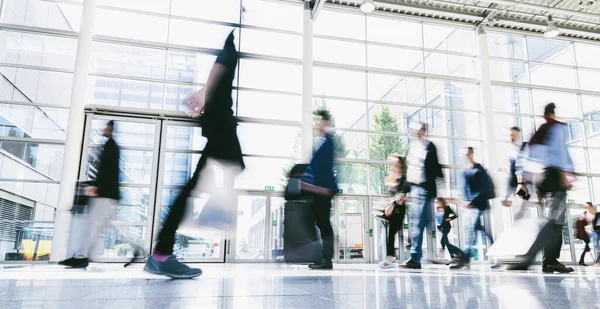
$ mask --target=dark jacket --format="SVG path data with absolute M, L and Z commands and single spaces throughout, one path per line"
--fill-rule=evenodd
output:
M 119 175 L 120 171 L 119 164 L 119 147 L 113 138 L 109 138 L 104 145 L 100 160 L 98 171 L 94 184 L 97 188 L 98 197 L 108 198 L 118 200 L 120 199 L 119 182 Z
M 458 217 L 456 214 L 448 204 L 444 208 L 444 213 L 443 218 L 441 223 L 438 227 L 439 230 L 449 232 L 451 229 L 451 225 L 450 221 L 457 219 Z M 447 219 L 452 219 L 448 222 Z
M 436 182 L 438 178 L 443 179 L 444 175 L 443 176 L 442 168 L 439 162 L 438 158 L 437 149 L 433 142 L 429 142 L 427 148 L 427 152 L 424 164 L 425 166 L 425 175 L 426 181 L 424 184 L 420 184 L 428 191 L 428 196 L 433 197 L 437 197 L 437 184 Z
M 307 183 L 322 187 L 329 189 L 335 193 L 339 192 L 338 184 L 333 172 L 334 164 L 334 143 L 331 135 L 327 134 L 323 143 L 316 151 L 314 154 L 302 180 Z
M 397 182 L 395 186 L 391 187 L 390 188 L 389 193 L 392 197 L 393 196 L 397 194 L 402 193 L 406 194 L 410 192 L 410 185 L 408 181 L 406 181 L 406 176 L 404 175 L 397 179 Z M 405 207 L 405 203 L 399 204 L 395 201 L 394 202 L 394 210 L 397 214 L 401 212 L 399 208 L 401 207 Z
M 576 222 L 575 226 L 576 228 L 576 238 L 582 240 L 587 240 L 590 238 L 589 237 L 585 229 L 585 228 L 588 223 L 587 218 L 585 217 L 580 217 Z
M 474 166 L 474 167 L 466 169 L 463 173 L 464 179 L 463 189 L 465 200 L 469 202 L 474 206 L 479 209 L 485 209 L 489 207 L 489 202 L 488 204 L 489 197 L 486 196 L 486 191 L 490 185 L 486 183 L 488 178 L 485 174 L 487 173 L 481 164 L 477 163 Z

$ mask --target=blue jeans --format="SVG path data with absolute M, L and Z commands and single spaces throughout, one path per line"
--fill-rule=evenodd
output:
M 469 226 L 467 231 L 467 235 L 466 243 L 467 247 L 464 253 L 465 254 L 464 259 L 470 259 L 475 246 L 477 242 L 477 232 L 481 233 L 485 237 L 487 237 L 489 241 L 489 245 L 493 245 L 493 240 L 482 224 L 483 216 L 487 210 L 472 209 L 470 214 L 468 214 L 469 218 Z
M 425 227 L 429 224 L 431 215 L 431 207 L 434 197 L 428 195 L 427 189 L 414 185 L 411 190 L 411 195 L 413 202 L 410 208 L 410 226 L 412 242 L 410 256 L 410 260 L 414 263 L 420 264 L 422 256 L 422 247 L 424 231 Z
M 600 262 L 600 238 L 597 232 L 593 232 L 589 234 L 594 250 L 595 254 L 595 261 L 596 263 Z

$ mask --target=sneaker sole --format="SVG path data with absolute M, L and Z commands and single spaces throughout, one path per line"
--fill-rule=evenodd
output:
M 158 275 L 165 276 L 176 279 L 189 279 L 201 276 L 202 275 L 202 271 L 201 271 L 197 274 L 190 275 L 174 274 L 164 273 L 157 270 L 146 268 L 148 267 L 144 267 L 144 271 L 154 274 Z

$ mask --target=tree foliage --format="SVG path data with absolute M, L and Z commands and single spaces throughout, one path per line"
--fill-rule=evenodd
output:
M 373 160 L 386 160 L 389 155 L 396 153 L 404 156 L 408 153 L 408 149 L 405 144 L 401 136 L 395 135 L 380 135 L 374 134 L 370 136 L 370 158 Z M 380 110 L 375 116 L 373 120 L 374 129 L 378 131 L 391 132 L 399 132 L 399 126 L 398 122 L 391 114 L 390 109 L 386 106 L 382 106 Z M 370 167 L 370 176 L 371 192 L 375 194 L 386 194 L 387 188 L 383 181 L 388 172 L 388 165 L 374 165 Z

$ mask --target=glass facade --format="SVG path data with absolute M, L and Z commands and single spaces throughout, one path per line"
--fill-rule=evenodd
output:
M 485 164 L 479 62 L 489 61 L 495 125 L 495 142 L 502 175 L 507 173 L 508 128 L 519 125 L 526 141 L 543 122 L 543 107 L 550 101 L 556 102 L 558 117 L 569 125 L 569 148 L 577 172 L 582 174 L 567 198 L 577 204 L 600 199 L 600 166 L 591 159 L 600 154 L 600 66 L 597 61 L 600 45 L 581 41 L 557 40 L 500 32 L 488 32 L 489 58 L 479 57 L 475 29 L 426 21 L 406 20 L 396 15 L 367 16 L 357 11 L 335 10 L 325 7 L 314 25 L 313 108 L 327 108 L 334 117 L 337 162 L 335 171 L 344 195 L 358 195 L 368 201 L 360 208 L 344 207 L 337 219 L 369 221 L 370 198 L 387 194 L 381 180 L 387 174 L 386 157 L 393 153 L 406 154 L 410 146 L 409 125 L 414 122 L 428 122 L 432 142 L 436 144 L 446 177 L 440 196 L 458 197 L 464 160 L 460 150 L 473 145 L 477 160 Z M 300 160 L 302 93 L 302 3 L 254 0 L 199 1 L 189 0 L 97 0 L 95 34 L 90 56 L 90 70 L 85 103 L 91 105 L 184 112 L 183 99 L 203 86 L 226 35 L 234 30 L 236 47 L 242 52 L 234 82 L 234 114 L 251 120 L 238 127 L 247 170 L 234 181 L 239 191 L 262 191 L 271 187 L 280 193 L 287 168 Z M 82 7 L 82 1 L 2 0 L 0 10 L 0 189 L 14 195 L 34 202 L 28 220 L 53 221 L 60 179 Z M 162 127 L 167 133 L 152 131 L 159 127 L 124 122 L 120 130 L 128 134 L 121 139 L 124 201 L 114 219 L 131 223 L 125 230 L 139 239 L 150 232 L 140 222 L 151 222 L 152 209 L 157 209 L 159 221 L 164 220 L 170 202 L 192 173 L 205 143 L 199 127 L 171 125 Z M 238 216 L 246 243 L 236 243 L 241 257 L 275 259 L 281 252 L 266 252 L 265 244 L 273 250 L 281 250 L 282 202 L 274 197 L 259 203 L 260 196 L 239 200 L 239 210 L 249 209 Z M 93 177 L 99 151 L 101 122 L 91 124 L 88 177 Z M 151 188 L 157 174 L 152 167 L 159 160 L 166 160 L 161 192 L 154 194 Z M 167 138 L 163 157 L 154 151 L 160 135 Z M 109 231 L 110 249 L 121 242 L 118 231 Z M 1 243 L 0 260 L 12 249 L 13 243 Z M 241 15 L 239 5 L 247 10 Z

